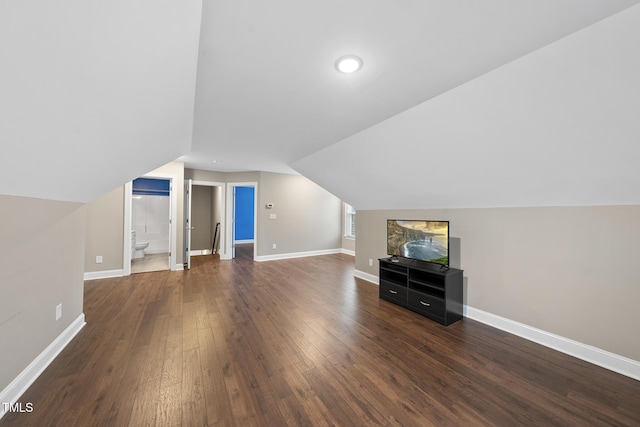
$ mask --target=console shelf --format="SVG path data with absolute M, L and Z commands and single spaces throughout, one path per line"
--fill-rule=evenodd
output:
M 391 258 L 379 259 L 380 269 L 379 275 L 380 281 L 379 297 L 383 299 L 409 309 L 446 326 L 462 319 L 463 293 L 463 270 L 451 268 L 441 271 L 438 265 L 401 258 L 391 261 Z

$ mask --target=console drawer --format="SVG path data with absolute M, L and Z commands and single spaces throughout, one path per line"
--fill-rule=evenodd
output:
M 443 299 L 435 297 L 422 293 L 413 291 L 409 291 L 408 300 L 408 305 L 413 309 L 428 316 L 434 316 L 444 320 L 445 314 L 445 303 Z
M 387 299 L 406 305 L 407 299 L 407 288 L 404 286 L 398 285 L 394 283 L 382 280 L 380 282 L 380 297 Z

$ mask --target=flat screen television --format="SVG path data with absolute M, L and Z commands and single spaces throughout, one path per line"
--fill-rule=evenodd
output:
M 387 222 L 387 253 L 392 256 L 413 259 L 438 264 L 449 267 L 449 221 L 419 220 L 394 220 L 389 219 Z

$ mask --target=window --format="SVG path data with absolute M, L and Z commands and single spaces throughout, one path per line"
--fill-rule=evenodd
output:
M 350 238 L 355 238 L 355 224 L 356 212 L 354 208 L 348 204 L 345 203 L 345 237 Z

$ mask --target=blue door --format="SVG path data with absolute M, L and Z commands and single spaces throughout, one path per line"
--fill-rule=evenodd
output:
M 236 242 L 250 241 L 254 241 L 254 187 L 239 187 L 235 187 L 235 225 L 234 234 Z

